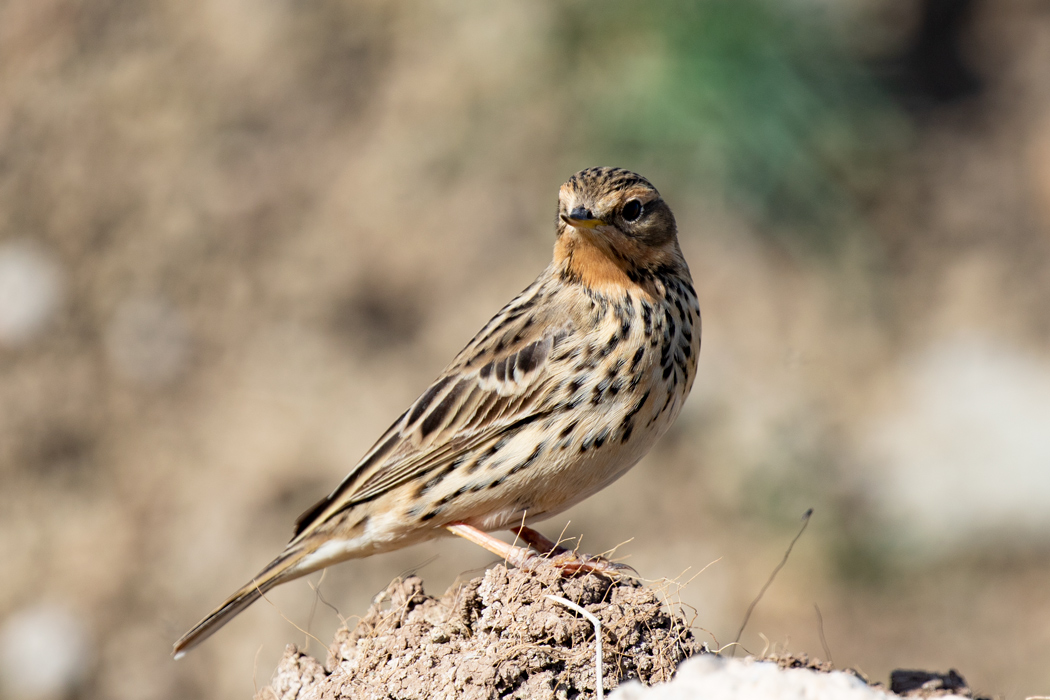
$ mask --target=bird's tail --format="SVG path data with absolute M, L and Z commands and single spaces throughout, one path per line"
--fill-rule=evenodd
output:
M 223 603 L 183 636 L 174 644 L 173 653 L 174 658 L 178 659 L 206 639 L 272 588 L 279 584 L 298 578 L 312 572 L 315 568 L 303 567 L 302 563 L 308 551 L 296 548 L 287 550 L 261 570 L 256 577 L 233 594 Z

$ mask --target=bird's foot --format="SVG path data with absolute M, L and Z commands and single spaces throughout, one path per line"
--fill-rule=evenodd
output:
M 539 557 L 533 557 L 559 568 L 565 576 L 591 573 L 612 577 L 632 576 L 637 578 L 637 573 L 632 567 L 614 562 L 600 556 L 590 555 L 567 549 L 533 529 L 523 526 L 511 529 L 514 533 L 529 545 Z
M 595 574 L 615 579 L 627 577 L 637 579 L 638 573 L 630 566 L 611 561 L 603 557 L 569 551 L 552 557 L 535 556 L 538 560 L 559 568 L 564 576 L 574 576 L 582 574 Z

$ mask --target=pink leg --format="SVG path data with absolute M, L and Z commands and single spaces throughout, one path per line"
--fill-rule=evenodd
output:
M 613 577 L 619 577 L 634 571 L 630 567 L 566 550 L 536 531 L 523 526 L 512 530 L 536 551 L 511 545 L 485 532 L 464 523 L 453 523 L 445 527 L 451 532 L 479 545 L 515 566 L 524 570 L 534 570 L 542 563 L 547 562 L 561 569 L 562 573 L 569 576 L 581 573 L 593 573 Z
M 445 526 L 449 531 L 474 543 L 497 555 L 516 567 L 524 569 L 534 569 L 534 560 L 538 558 L 536 554 L 523 547 L 518 547 L 507 543 L 479 529 L 461 522 L 457 522 Z
M 569 551 L 534 529 L 524 526 L 510 528 L 514 533 L 530 546 L 535 551 L 545 556 L 555 556 L 565 554 Z

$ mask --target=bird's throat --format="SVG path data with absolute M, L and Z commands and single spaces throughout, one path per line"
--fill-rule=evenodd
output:
M 591 239 L 591 235 L 569 230 L 558 239 L 555 245 L 554 260 L 564 276 L 597 291 L 606 292 L 620 292 L 626 287 L 634 286 L 622 264 L 614 258 Z

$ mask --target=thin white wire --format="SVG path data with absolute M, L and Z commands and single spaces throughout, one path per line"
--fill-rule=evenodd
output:
M 571 609 L 579 613 L 589 620 L 594 625 L 595 631 L 595 642 L 596 652 L 595 652 L 597 696 L 598 700 L 603 700 L 602 646 L 601 633 L 601 624 L 598 618 L 580 606 L 562 597 L 548 594 L 546 597 Z

